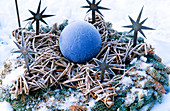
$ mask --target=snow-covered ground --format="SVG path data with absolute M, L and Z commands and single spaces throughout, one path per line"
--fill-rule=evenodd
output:
M 119 31 L 128 31 L 130 30 L 122 27 L 122 26 L 131 24 L 130 19 L 129 21 L 128 15 L 130 15 L 135 21 L 143 5 L 144 7 L 142 16 L 141 21 L 148 17 L 148 20 L 143 24 L 145 25 L 157 29 L 153 31 L 144 31 L 147 38 L 147 42 L 151 44 L 155 49 L 156 53 L 163 59 L 163 63 L 170 66 L 170 21 L 169 23 L 170 17 L 170 10 L 169 3 L 170 5 L 170 0 L 103 0 L 99 5 L 112 9 L 108 11 L 102 10 L 101 11 L 104 16 L 105 20 L 112 22 L 113 28 Z M 57 15 L 50 18 L 46 18 L 45 21 L 51 26 L 54 22 L 61 23 L 65 19 L 69 19 L 70 22 L 78 20 L 84 20 L 86 13 L 87 9 L 81 9 L 80 6 L 87 5 L 86 0 L 42 0 L 42 4 L 41 9 L 42 11 L 47 5 L 47 9 L 44 14 L 52 14 Z M 3 61 L 10 56 L 10 51 L 12 48 L 16 48 L 10 35 L 11 35 L 12 30 L 18 27 L 14 0 L 1 0 L 0 7 L 0 72 L 1 70 Z M 33 10 L 32 11 L 36 12 L 39 0 L 18 0 L 18 3 L 20 12 L 20 16 L 22 27 L 23 27 L 28 23 L 23 21 L 32 16 L 27 9 Z M 170 102 L 170 93 L 166 94 L 163 99 L 163 104 L 156 104 L 153 109 L 153 111 L 160 111 L 160 109 L 166 111 L 170 111 L 169 100 Z M 9 105 L 5 103 L 0 103 L 0 108 L 5 106 Z M 5 109 L 2 111 L 11 111 Z

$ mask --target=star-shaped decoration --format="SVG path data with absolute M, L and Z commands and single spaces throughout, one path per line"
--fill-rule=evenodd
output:
M 141 23 L 140 20 L 142 14 L 143 8 L 142 6 L 142 8 L 136 21 L 136 23 L 129 15 L 130 22 L 131 20 L 132 25 L 124 26 L 122 27 L 128 28 L 132 28 L 129 32 L 129 33 L 133 31 L 134 29 L 134 36 L 133 43 L 133 47 L 136 46 L 137 42 L 137 37 L 138 31 L 146 38 L 145 34 L 143 33 L 142 29 L 149 30 L 155 30 L 155 29 L 147 27 L 148 26 L 142 26 L 144 23 L 148 18 L 144 19 Z
M 107 60 L 109 54 L 110 46 L 107 50 L 105 55 L 104 56 L 103 60 L 101 61 L 95 58 L 92 59 L 96 62 L 97 66 L 90 69 L 97 69 L 96 73 L 95 74 L 99 72 L 100 70 L 101 72 L 101 82 L 103 82 L 105 72 L 107 71 L 109 73 L 115 76 L 116 75 L 112 70 L 111 68 L 115 68 L 122 67 L 125 65 L 115 64 L 110 64 L 112 61 L 113 60 L 116 58 L 115 56 L 108 61 Z
M 50 17 L 55 15 L 43 15 L 43 14 L 45 11 L 47 7 L 40 13 L 41 0 L 40 0 L 38 8 L 36 13 L 30 10 L 28 11 L 34 16 L 32 17 L 31 17 L 25 20 L 25 21 L 32 20 L 33 20 L 31 24 L 33 24 L 36 20 L 36 35 L 40 34 L 39 33 L 39 21 L 40 21 L 47 25 L 47 23 L 42 19 L 45 18 Z
M 29 45 L 30 45 L 29 43 L 26 47 L 25 45 L 24 38 L 22 35 L 21 47 L 17 42 L 14 41 L 14 42 L 18 48 L 20 50 L 13 51 L 10 53 L 21 53 L 21 56 L 20 54 L 19 58 L 22 57 L 23 57 L 27 68 L 30 75 L 29 63 L 28 58 L 32 59 L 35 63 L 36 63 L 36 62 L 32 56 L 29 54 L 41 54 L 38 52 L 36 52 L 29 50 Z
M 105 7 L 98 6 L 102 0 L 98 1 L 100 2 L 95 3 L 96 1 L 97 0 L 93 0 L 92 3 L 88 0 L 86 0 L 89 5 L 90 6 L 83 6 L 80 8 L 90 8 L 87 12 L 87 13 L 92 10 L 92 23 L 95 23 L 95 14 L 96 10 L 101 16 L 103 16 L 101 12 L 100 13 L 99 9 L 110 10 L 109 8 L 105 8 Z

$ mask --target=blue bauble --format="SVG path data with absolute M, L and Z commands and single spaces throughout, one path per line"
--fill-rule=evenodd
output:
M 101 46 L 101 40 L 100 35 L 96 28 L 92 25 L 89 23 L 82 21 L 78 21 L 80 22 L 76 22 L 69 24 L 71 25 L 66 26 L 64 30 L 63 30 L 59 39 L 59 46 L 62 53 L 66 58 L 73 62 L 78 63 L 84 63 L 88 61 L 94 57 L 99 53 Z

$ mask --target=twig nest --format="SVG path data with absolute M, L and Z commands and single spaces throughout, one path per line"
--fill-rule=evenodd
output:
M 101 46 L 101 40 L 100 35 L 96 28 L 92 25 L 89 23 L 82 21 L 78 21 L 80 22 L 75 22 L 69 25 L 63 30 L 59 39 L 59 46 L 62 53 L 66 58 L 73 62 L 78 63 L 84 63 L 88 61 L 97 55 L 100 50 Z

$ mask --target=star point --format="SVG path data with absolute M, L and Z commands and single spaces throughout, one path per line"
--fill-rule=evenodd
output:
M 124 26 L 122 27 L 128 28 L 132 28 L 129 32 L 130 34 L 133 30 L 134 31 L 134 35 L 133 46 L 136 46 L 137 42 L 137 37 L 138 31 L 146 38 L 145 34 L 143 33 L 142 29 L 147 30 L 156 30 L 154 29 L 146 26 L 142 26 L 144 23 L 148 18 L 144 19 L 141 23 L 140 21 L 142 13 L 144 6 L 143 6 L 140 12 L 136 21 L 136 22 L 129 16 L 128 16 L 132 24 L 133 25 Z
M 29 43 L 26 47 L 25 44 L 24 38 L 22 35 L 21 46 L 16 42 L 14 40 L 15 45 L 17 46 L 19 50 L 13 51 L 10 53 L 20 53 L 22 54 L 18 57 L 23 57 L 28 71 L 29 73 L 30 76 L 29 62 L 28 59 L 29 58 L 34 62 L 36 63 L 35 59 L 29 54 L 41 54 L 38 52 L 36 52 L 29 50 Z
M 90 6 L 81 6 L 81 8 L 89 8 L 89 9 L 86 13 L 90 12 L 91 10 L 92 12 L 92 23 L 95 23 L 95 14 L 96 10 L 102 17 L 104 15 L 98 10 L 100 9 L 107 10 L 111 10 L 109 8 L 105 8 L 105 7 L 98 6 L 102 0 L 100 0 L 100 1 L 96 3 L 96 2 L 97 1 L 93 0 L 92 3 L 88 0 L 86 0 L 89 5 Z
M 41 0 L 40 0 L 37 11 L 36 13 L 30 10 L 28 11 L 34 16 L 32 17 L 31 17 L 25 20 L 25 21 L 32 20 L 34 20 L 30 23 L 33 24 L 36 20 L 36 35 L 40 34 L 39 33 L 39 21 L 43 22 L 44 24 L 49 25 L 42 19 L 45 18 L 50 17 L 55 15 L 43 15 L 43 14 L 45 11 L 47 7 L 46 6 L 42 12 L 40 12 L 41 2 Z
M 96 67 L 90 68 L 92 69 L 96 69 L 97 70 L 95 74 L 96 74 L 101 71 L 101 81 L 102 83 L 104 79 L 104 75 L 106 71 L 110 74 L 114 75 L 115 76 L 116 75 L 112 70 L 111 68 L 122 67 L 125 65 L 115 64 L 111 64 L 112 60 L 114 60 L 116 57 L 115 56 L 113 57 L 108 61 L 107 60 L 109 53 L 110 47 L 109 47 L 106 52 L 102 61 L 98 60 L 99 59 L 93 58 L 93 59 L 97 65 Z

